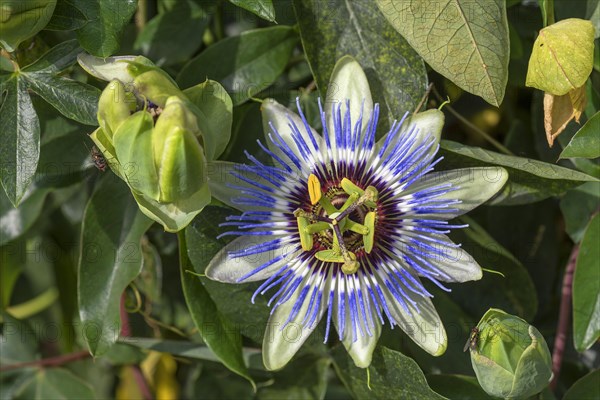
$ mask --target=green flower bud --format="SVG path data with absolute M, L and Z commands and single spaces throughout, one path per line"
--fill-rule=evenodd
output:
M 148 100 L 157 105 L 164 108 L 169 97 L 176 96 L 183 98 L 187 98 L 186 97 L 169 75 L 157 68 L 147 68 L 149 67 L 142 68 L 134 63 L 131 63 L 130 66 L 135 73 L 142 71 L 139 75 L 136 76 L 133 82 L 135 92 L 139 95 L 144 97 Z
M 552 375 L 552 362 L 550 353 L 544 338 L 537 329 L 520 318 L 506 313 L 498 309 L 489 309 L 482 318 L 472 334 L 470 350 L 472 365 L 480 385 L 489 395 L 504 398 L 525 398 L 540 392 L 548 385 Z
M 180 98 L 173 96 L 167 99 L 165 107 L 158 119 L 152 134 L 152 142 L 154 162 L 157 171 L 159 190 L 159 202 L 173 202 L 179 199 L 191 196 L 206 184 L 206 170 L 203 150 L 196 137 L 199 131 L 195 116 Z
M 18 47 L 20 43 L 36 34 L 45 27 L 51 18 L 56 4 L 56 0 L 0 0 L 0 30 L 1 34 L 0 41 L 0 45 L 9 52 L 13 52 Z
M 120 81 L 115 79 L 109 83 L 103 91 L 99 100 L 97 117 L 100 126 L 110 139 L 112 145 L 112 137 L 119 127 L 131 114 L 135 110 L 136 104 L 136 100 L 132 93 L 126 91 L 125 86 Z

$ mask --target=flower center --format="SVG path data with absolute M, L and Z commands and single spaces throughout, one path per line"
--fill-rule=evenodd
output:
M 346 274 L 354 274 L 361 266 L 357 260 L 356 251 L 362 247 L 367 254 L 373 250 L 376 216 L 375 210 L 377 206 L 378 192 L 372 185 L 363 190 L 346 178 L 342 179 L 339 185 L 331 188 L 323 195 L 321 185 L 316 175 L 310 174 L 308 181 L 308 188 L 311 205 L 310 212 L 299 208 L 293 213 L 297 219 L 297 224 L 303 250 L 310 251 L 315 247 L 315 237 L 320 250 L 314 254 L 317 259 L 328 262 L 342 263 L 342 271 Z

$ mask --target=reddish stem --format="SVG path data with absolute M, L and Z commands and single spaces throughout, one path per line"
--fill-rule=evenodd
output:
M 89 357 L 90 353 L 86 350 L 76 352 L 67 354 L 33 361 L 17 363 L 7 365 L 0 367 L 0 372 L 3 372 L 17 369 L 21 369 L 31 367 L 54 367 L 58 366 L 82 359 Z
M 549 387 L 553 390 L 555 390 L 559 377 L 565 348 L 570 319 L 573 277 L 576 265 L 577 258 L 579 251 L 579 246 L 577 243 L 573 248 L 571 252 L 563 280 L 561 301 L 560 305 L 559 318 L 552 356 L 552 363 L 553 377 Z
M 131 367 L 133 372 L 134 378 L 140 391 L 142 395 L 145 400 L 150 400 L 153 398 L 151 390 L 139 366 L 140 365 L 132 365 Z M 125 306 L 126 296 L 125 292 L 121 295 L 120 308 L 121 335 L 121 337 L 131 337 L 131 328 L 129 320 L 128 313 Z

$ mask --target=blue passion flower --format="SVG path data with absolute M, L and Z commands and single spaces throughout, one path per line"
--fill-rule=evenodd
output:
M 328 93 L 325 107 L 319 102 L 323 131 L 321 136 L 309 125 L 298 103 L 298 115 L 270 99 L 262 104 L 263 119 L 266 123 L 266 145 L 260 144 L 274 162 L 268 166 L 248 153 L 249 164 L 215 163 L 209 176 L 211 189 L 214 196 L 243 212 L 224 223 L 232 228 L 227 234 L 239 236 L 220 251 L 207 267 L 206 274 L 210 279 L 232 283 L 263 281 L 253 296 L 270 294 L 271 316 L 263 344 L 263 360 L 267 369 L 280 369 L 291 359 L 321 320 L 325 321 L 325 342 L 335 330 L 357 366 L 365 368 L 369 365 L 383 325 L 398 326 L 426 351 L 440 356 L 447 347 L 446 333 L 431 300 L 432 295 L 420 281 L 425 278 L 446 291 L 445 283 L 481 279 L 482 271 L 474 259 L 446 236 L 451 229 L 463 227 L 448 221 L 490 199 L 506 183 L 507 173 L 503 168 L 473 168 L 432 173 L 440 158 L 436 158 L 444 115 L 436 109 L 403 117 L 378 141 L 375 135 L 379 113 L 378 104 L 373 105 L 366 76 L 356 61 L 346 56 L 336 64 L 330 85 L 339 99 Z M 286 331 L 291 325 L 295 328 L 293 337 Z

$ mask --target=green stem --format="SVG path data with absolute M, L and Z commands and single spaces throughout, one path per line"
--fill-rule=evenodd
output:
M 507 155 L 515 156 L 508 148 L 507 148 L 487 133 L 482 130 L 473 124 L 471 122 L 461 115 L 449 105 L 445 105 L 445 109 L 449 111 L 453 115 L 462 123 L 469 128 L 481 136 L 499 151 Z M 438 100 L 443 102 L 444 100 L 434 87 L 433 90 L 434 95 L 438 98 Z

